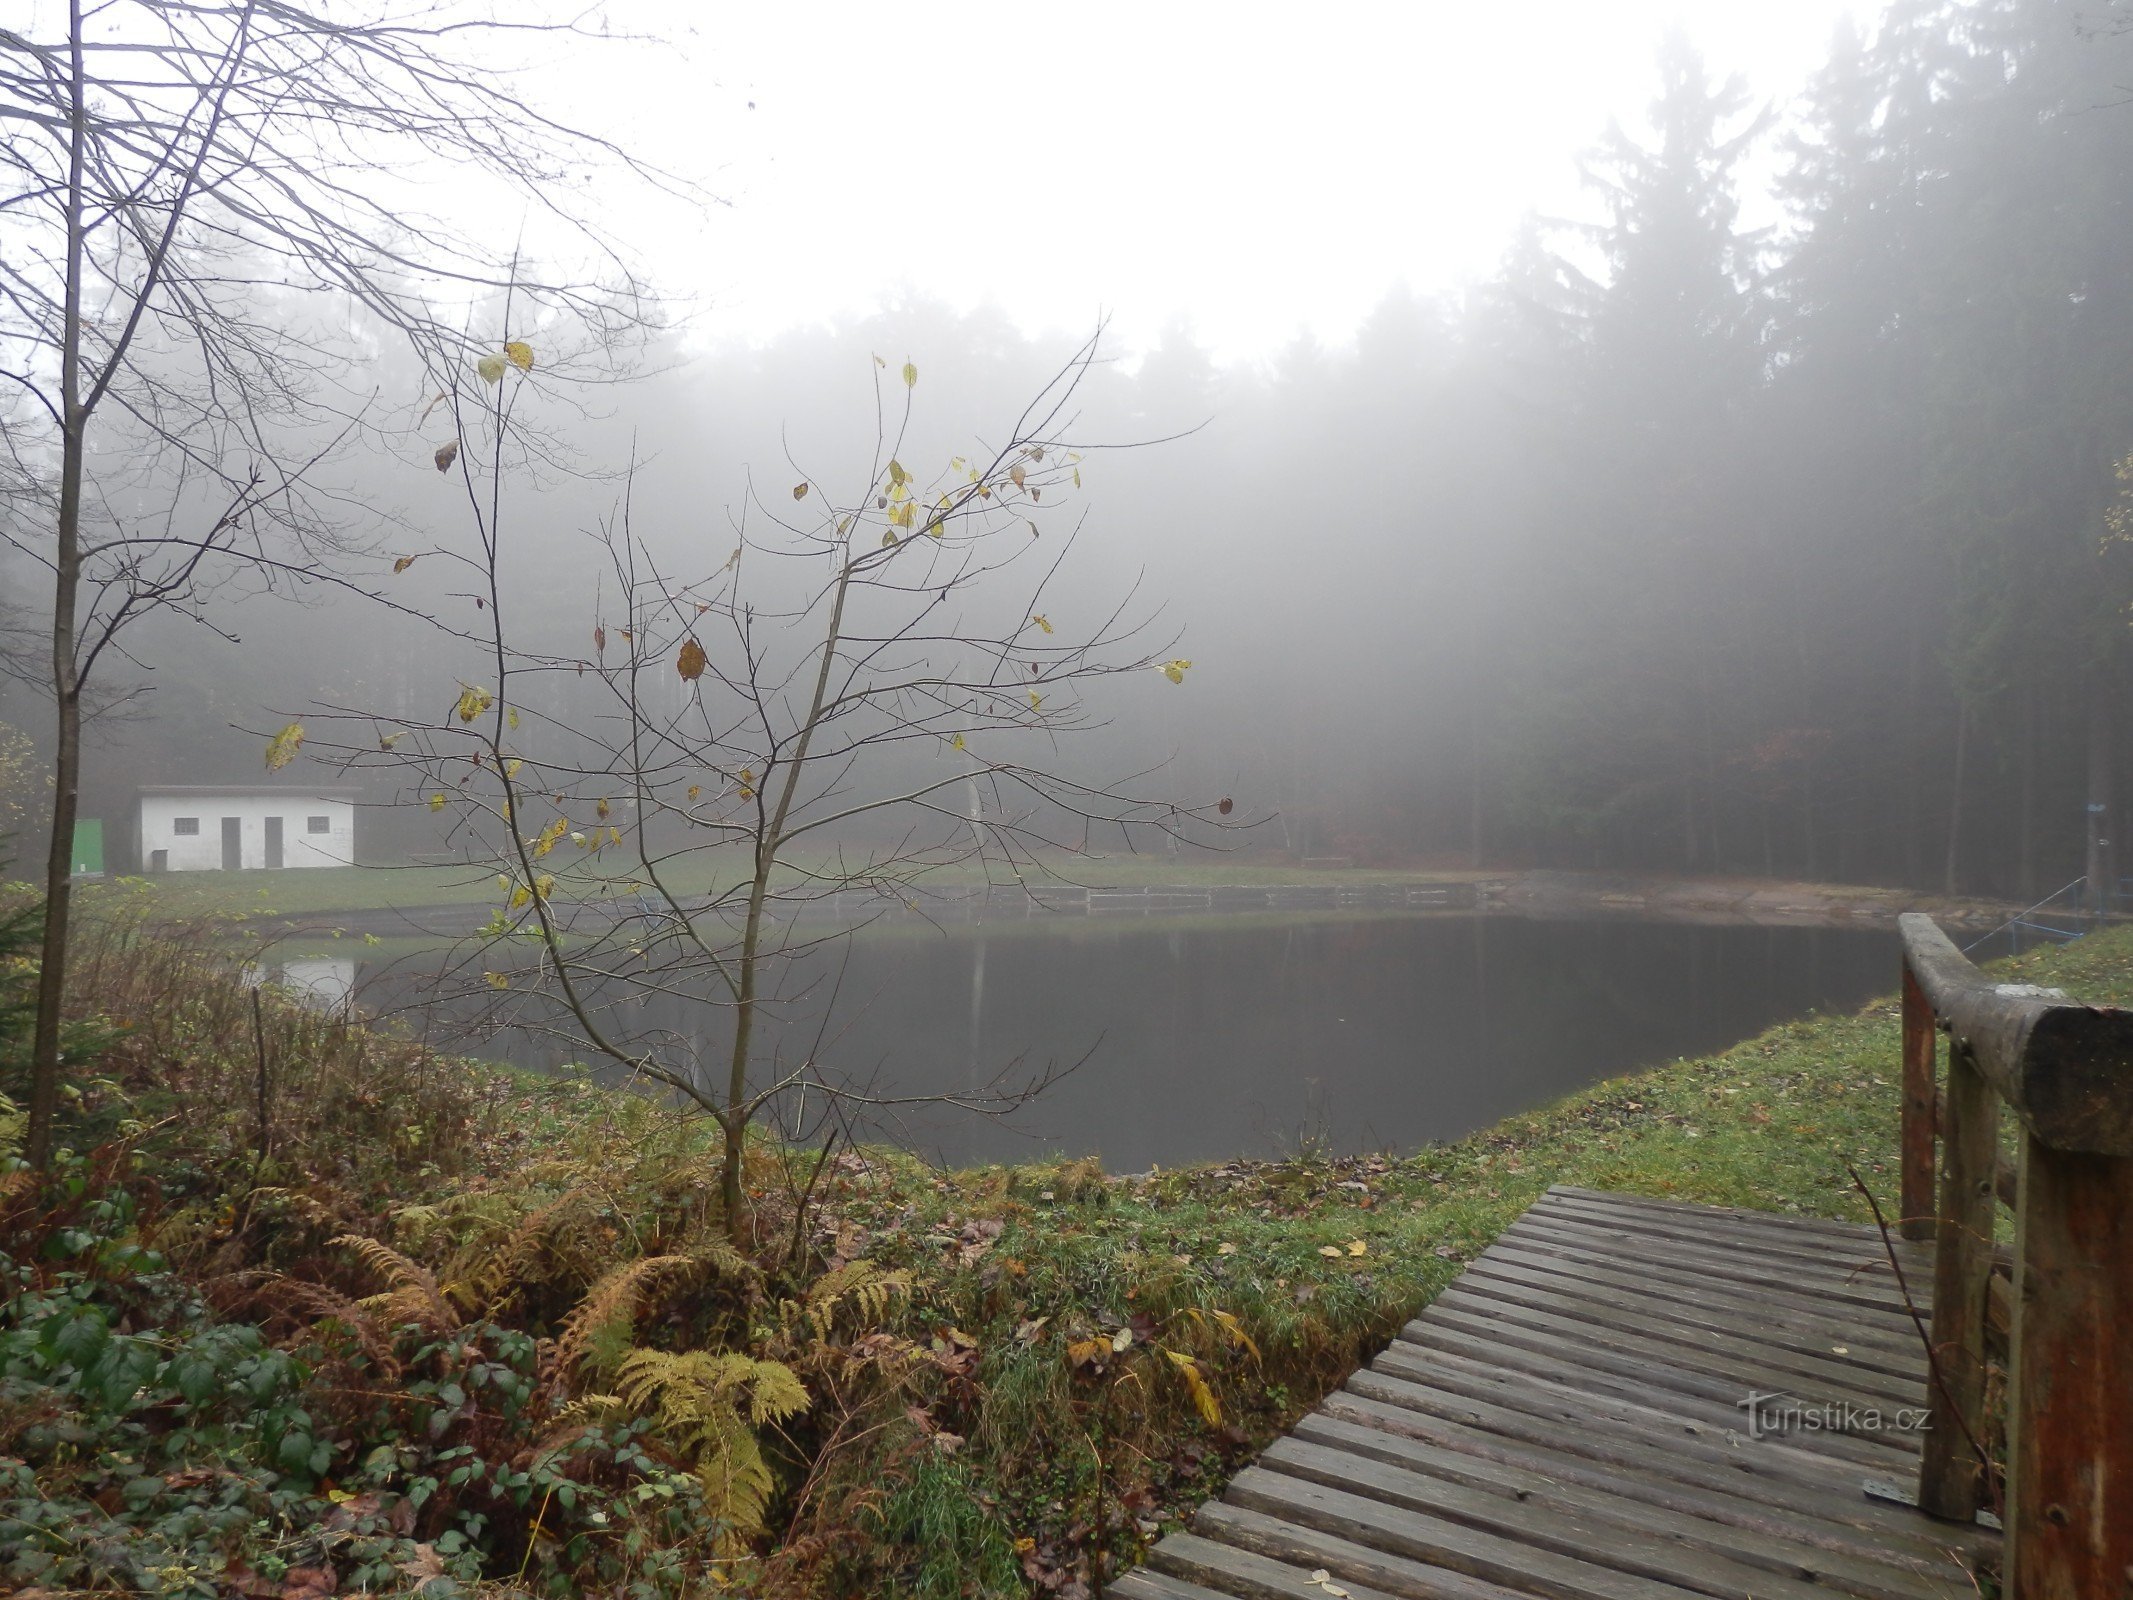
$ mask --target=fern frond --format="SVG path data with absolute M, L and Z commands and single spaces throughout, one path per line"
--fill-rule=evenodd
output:
M 386 1310 L 409 1310 L 423 1313 L 407 1320 L 427 1321 L 442 1332 L 458 1328 L 461 1319 L 446 1298 L 432 1272 L 388 1245 L 364 1235 L 344 1234 L 328 1242 L 332 1245 L 349 1247 L 376 1274 L 393 1286 L 390 1293 L 357 1303 L 361 1306 L 381 1302 Z
M 829 1272 L 809 1288 L 803 1304 L 804 1315 L 819 1341 L 830 1340 L 838 1310 L 850 1306 L 861 1324 L 877 1324 L 885 1318 L 892 1299 L 911 1293 L 911 1275 L 902 1268 L 886 1272 L 869 1259 L 859 1258 Z
M 758 1531 L 775 1481 L 756 1430 L 765 1423 L 783 1420 L 806 1408 L 809 1398 L 797 1375 L 781 1363 L 759 1360 L 739 1351 L 676 1353 L 638 1348 L 620 1364 L 616 1388 L 624 1405 L 640 1415 L 654 1415 L 656 1431 L 667 1445 L 689 1456 L 711 1513 L 731 1526 L 735 1540 Z
M 632 1322 L 654 1283 L 662 1277 L 696 1265 L 696 1258 L 684 1255 L 645 1257 L 615 1269 L 597 1281 L 566 1319 L 554 1350 L 555 1371 L 566 1376 L 581 1363 L 594 1336 L 602 1329 L 628 1318 Z

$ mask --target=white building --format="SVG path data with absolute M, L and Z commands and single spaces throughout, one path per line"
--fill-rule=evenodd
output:
M 245 786 L 166 786 L 141 789 L 136 843 L 138 864 L 144 872 L 331 867 L 354 863 L 356 790 L 351 788 L 310 788 L 262 784 Z

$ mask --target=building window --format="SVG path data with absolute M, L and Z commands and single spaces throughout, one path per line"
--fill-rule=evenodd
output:
M 172 831 L 175 836 L 197 836 L 200 831 L 200 819 L 196 817 L 178 817 L 173 820 Z
M 331 820 L 329 816 L 308 816 L 306 822 L 306 833 L 311 834 L 329 834 L 331 830 Z

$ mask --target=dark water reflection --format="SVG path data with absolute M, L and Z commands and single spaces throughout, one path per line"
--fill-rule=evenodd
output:
M 983 929 L 868 931 L 852 940 L 837 1026 L 823 1054 L 833 1069 L 903 1095 L 963 1090 L 988 1081 L 1013 1059 L 1085 1063 L 1004 1123 L 942 1108 L 903 1113 L 891 1136 L 957 1165 L 1097 1153 L 1114 1172 L 1232 1156 L 1285 1154 L 1307 1140 L 1340 1150 L 1401 1149 L 1452 1138 L 1610 1075 L 1719 1048 L 1809 1009 L 1849 1008 L 1893 985 L 1898 950 L 1893 930 L 1531 920 L 1507 915 L 1437 914 L 1323 920 L 1211 919 L 1185 924 L 1089 921 Z M 468 1047 L 539 1067 L 569 1058 L 561 1047 L 503 1034 Z M 783 1023 L 787 1056 L 814 1040 L 819 1019 L 796 1012 Z M 709 1010 L 689 1022 L 713 1046 L 726 1014 Z

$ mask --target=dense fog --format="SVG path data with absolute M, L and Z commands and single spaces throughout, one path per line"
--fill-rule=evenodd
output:
M 1078 450 L 1081 483 L 1034 516 L 1045 549 L 1075 539 L 1046 604 L 1053 620 L 1089 626 L 1121 602 L 1192 668 L 1181 685 L 1144 672 L 1090 690 L 1099 729 L 1072 748 L 1093 775 L 1150 767 L 1181 797 L 1231 796 L 1262 824 L 1248 845 L 1372 864 L 1519 864 L 1786 875 L 2040 895 L 2083 872 L 2121 827 L 2132 565 L 2121 522 L 2133 463 L 2133 34 L 2093 8 L 2041 0 L 1899 1 L 1862 32 L 1844 32 L 1796 101 L 1758 107 L 1675 32 L 1658 49 L 1651 105 L 1597 136 L 1583 160 L 1600 219 L 1588 228 L 1532 220 L 1489 280 L 1456 292 L 1393 291 L 1348 343 L 1297 341 L 1271 360 L 1219 365 L 1196 340 L 1188 307 L 1151 350 L 1120 350 L 1088 375 L 1058 436 Z M 923 478 L 1006 433 L 1091 330 L 1032 335 L 1000 310 L 957 311 L 913 291 L 869 317 L 744 343 L 723 338 L 716 310 L 652 339 L 625 386 L 541 390 L 527 414 L 558 446 L 513 483 L 504 565 L 519 633 L 559 657 L 589 654 L 607 570 L 592 532 L 620 517 L 677 572 L 715 572 L 744 524 L 805 479 L 858 496 L 875 468 L 877 382 L 910 360 L 920 375 L 902 456 Z M 138 784 L 237 782 L 259 771 L 265 734 L 328 706 L 437 717 L 473 670 L 470 644 L 343 586 L 248 574 L 220 590 L 201 622 L 167 614 L 129 634 L 92 735 L 82 814 L 109 819 L 118 867 Z M 355 588 L 473 629 L 465 574 L 424 553 L 467 540 L 463 486 L 433 469 L 422 380 L 380 341 L 370 373 L 381 419 L 338 456 L 333 483 Z M 0 721 L 45 738 L 36 634 L 47 578 L 20 556 L 4 568 L 17 670 L 0 688 Z M 366 852 L 381 860 L 438 847 L 420 807 L 366 814 Z M 1748 231 L 1745 186 L 1774 174 L 1782 225 Z M 391 773 L 355 773 L 374 801 L 403 794 Z

